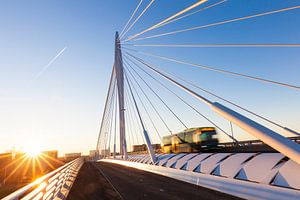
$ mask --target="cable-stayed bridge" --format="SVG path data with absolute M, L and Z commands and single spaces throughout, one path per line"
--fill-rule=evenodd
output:
M 100 173 L 117 194 L 106 198 L 115 199 L 136 199 L 130 195 L 130 190 L 121 189 L 118 180 L 128 184 L 124 179 L 128 179 L 126 170 L 120 170 L 125 166 L 180 180 L 195 185 L 221 192 L 208 198 L 202 195 L 202 199 L 220 198 L 219 194 L 226 193 L 224 199 L 234 197 L 248 199 L 300 199 L 300 134 L 298 130 L 288 127 L 282 122 L 272 119 L 272 115 L 266 116 L 261 114 L 260 110 L 251 109 L 203 86 L 197 81 L 166 70 L 164 66 L 180 65 L 182 70 L 190 67 L 228 78 L 244 80 L 263 85 L 268 85 L 276 90 L 277 88 L 299 92 L 300 86 L 287 81 L 279 81 L 252 74 L 219 67 L 203 65 L 196 62 L 177 58 L 175 53 L 172 57 L 158 53 L 148 52 L 147 47 L 156 49 L 167 48 L 171 50 L 175 48 L 185 48 L 186 52 L 195 50 L 199 48 L 291 48 L 300 47 L 300 44 L 284 43 L 185 43 L 160 43 L 160 38 L 231 23 L 235 23 L 271 15 L 298 10 L 300 6 L 287 7 L 239 17 L 192 27 L 154 34 L 149 34 L 154 30 L 159 29 L 188 17 L 224 4 L 227 0 L 215 1 L 199 0 L 164 19 L 135 34 L 129 34 L 154 4 L 159 3 L 153 0 L 146 2 L 140 0 L 121 32 L 115 34 L 115 55 L 96 148 L 98 153 L 95 163 L 90 165 L 95 167 L 90 169 L 90 173 Z M 43 195 L 47 194 L 49 198 L 66 198 L 83 161 L 76 161 L 75 176 L 65 181 L 51 192 L 41 190 L 28 198 L 40 197 L 45 199 Z M 197 193 L 191 188 L 191 193 L 186 193 L 178 186 L 174 186 L 178 192 L 185 194 L 186 199 L 192 197 L 201 198 L 201 192 Z M 159 184 L 160 179 L 144 173 L 145 182 L 155 179 L 151 184 Z M 256 139 L 240 140 L 242 134 L 246 134 Z M 29 187 L 25 192 L 13 194 L 28 195 Z M 151 39 L 155 39 L 156 43 L 144 43 Z M 148 193 L 157 198 L 164 197 L 157 194 Z M 133 181 L 138 171 L 132 171 Z M 136 194 L 134 189 L 136 182 L 132 185 L 132 193 Z M 135 150 L 139 147 L 147 147 L 141 151 Z M 75 181 L 76 189 L 80 193 L 80 188 Z M 239 93 L 231 94 L 239 99 Z M 189 121 L 197 122 L 199 117 L 199 123 L 189 123 Z M 217 79 L 216 84 L 222 84 Z M 185 115 L 191 115 L 188 120 Z M 176 194 L 173 190 L 170 194 Z M 197 75 L 201 78 L 201 73 Z M 224 141 L 219 140 L 224 137 Z

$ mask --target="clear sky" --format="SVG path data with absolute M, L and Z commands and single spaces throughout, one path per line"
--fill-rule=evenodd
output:
M 114 55 L 114 32 L 122 29 L 138 2 L 137 0 L 46 0 L 42 1 L 34 0 L 0 0 L 0 153 L 14 148 L 19 149 L 25 148 L 26 144 L 38 143 L 43 149 L 57 149 L 62 152 L 87 151 L 95 148 Z M 300 91 L 230 76 L 142 56 L 146 60 L 156 64 L 162 68 L 192 81 L 220 95 L 236 102 L 285 126 L 300 131 L 299 119 L 300 115 Z M 134 47 L 137 49 L 192 62 L 262 77 L 300 86 L 299 47 L 284 48 L 174 48 Z M 163 37 L 134 42 L 147 44 L 170 43 L 174 44 L 185 43 L 300 43 L 300 9 L 294 10 L 262 17 Z M 222 4 L 184 19 L 146 33 L 145 36 L 201 25 L 268 11 L 299 5 L 299 0 L 230 0 Z M 157 0 L 127 35 L 139 32 L 196 2 L 195 0 Z M 166 100 L 190 127 L 208 124 L 169 95 L 165 95 Z M 197 108 L 228 129 L 228 124 L 202 104 L 181 92 L 184 97 L 188 98 Z M 169 121 L 175 132 L 183 129 L 170 116 Z M 238 130 L 236 136 L 240 139 L 247 139 L 252 137 Z M 210 0 L 202 7 L 219 1 Z M 150 2 L 145 0 L 142 9 Z M 168 112 L 161 110 L 162 114 L 168 116 Z M 168 134 L 161 127 L 162 135 Z M 227 138 L 221 135 L 221 139 L 225 142 Z M 152 140 L 157 141 L 154 135 Z

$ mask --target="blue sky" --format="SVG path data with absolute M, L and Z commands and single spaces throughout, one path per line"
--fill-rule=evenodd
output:
M 25 143 L 35 142 L 40 144 L 43 149 L 58 149 L 64 152 L 81 151 L 86 152 L 95 147 L 113 60 L 115 31 L 122 29 L 139 1 L 114 0 L 110 1 L 50 0 L 41 1 L 1 0 L 0 5 L 0 101 L 0 151 L 23 148 Z M 190 80 L 218 94 L 236 102 L 254 111 L 295 130 L 300 130 L 299 122 L 300 112 L 299 102 L 300 96 L 299 91 L 229 76 L 142 56 L 146 60 L 155 64 L 166 70 Z M 135 47 L 137 49 L 196 63 L 249 74 L 300 86 L 299 76 L 300 70 L 299 47 L 288 48 L 167 48 Z M 300 43 L 300 9 L 282 13 L 179 34 L 136 42 L 148 44 L 165 43 Z M 216 22 L 237 17 L 299 5 L 297 0 L 229 0 L 228 2 L 145 34 L 149 35 Z M 197 1 L 166 0 L 155 1 L 138 23 L 132 29 L 128 35 L 139 32 L 192 4 Z M 184 120 L 191 127 L 207 124 L 169 95 L 160 90 L 161 94 Z M 174 88 L 200 110 L 228 129 L 228 123 L 213 113 L 206 107 L 179 90 Z M 65 51 L 36 79 L 36 75 L 66 46 Z M 169 122 L 176 132 L 183 128 L 170 117 Z M 239 139 L 247 139 L 252 137 L 235 128 Z M 161 108 L 162 114 L 169 117 L 168 113 Z M 161 128 L 164 136 L 167 132 Z M 218 1 L 210 0 L 207 4 Z M 141 6 L 145 7 L 148 1 Z M 159 103 L 154 100 L 159 108 Z M 221 134 L 221 139 L 226 140 Z

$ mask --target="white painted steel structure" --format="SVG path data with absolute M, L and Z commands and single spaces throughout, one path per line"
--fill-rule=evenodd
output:
M 67 196 L 76 178 L 77 174 L 84 162 L 83 158 L 78 158 L 72 161 L 49 173 L 33 182 L 27 185 L 7 196 L 1 200 L 15 200 L 19 199 L 26 200 L 30 200 L 32 199 L 39 200 L 66 199 Z
M 114 66 L 116 75 L 117 83 L 118 98 L 119 106 L 119 119 L 120 139 L 120 151 L 121 155 L 124 155 L 124 159 L 127 159 L 127 148 L 125 134 L 125 118 L 124 111 L 125 113 L 124 100 L 124 79 L 123 64 L 121 48 L 119 36 L 118 32 L 116 32 L 115 41 L 115 57 Z
M 118 32 L 116 32 L 115 45 L 115 59 L 114 66 L 116 74 L 117 84 L 118 93 L 119 111 L 119 117 L 120 139 L 120 154 L 125 157 L 124 158 L 126 161 L 128 157 L 127 152 L 127 147 L 125 133 L 125 116 L 124 95 L 124 71 L 122 54 L 120 40 Z M 147 147 L 148 150 L 151 157 L 153 164 L 156 160 L 155 154 L 147 131 L 144 126 L 143 122 L 139 113 L 139 111 L 138 107 L 134 98 L 133 99 L 134 103 L 138 113 L 141 124 L 143 128 L 143 132 Z M 130 91 L 132 92 L 131 89 L 130 87 Z M 115 156 L 115 151 L 114 154 Z
M 177 179 L 197 185 L 233 195 L 239 197 L 247 199 L 255 199 L 280 200 L 285 199 L 298 200 L 300 196 L 300 165 L 280 153 L 197 153 L 189 154 L 183 153 L 181 154 L 163 154 L 157 155 L 157 162 L 153 165 L 148 163 L 149 155 L 129 155 L 128 161 L 113 159 L 108 159 L 100 160 L 100 162 L 107 162 L 114 163 L 139 169 L 158 174 Z

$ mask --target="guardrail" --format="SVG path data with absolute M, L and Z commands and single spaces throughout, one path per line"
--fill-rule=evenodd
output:
M 173 178 L 193 184 L 219 191 L 225 193 L 245 199 L 262 200 L 280 200 L 284 199 L 295 200 L 300 200 L 300 165 L 292 160 L 287 158 L 282 153 L 182 153 L 178 154 L 156 154 L 157 162 L 153 165 L 149 155 L 129 155 L 126 161 L 119 156 L 114 159 L 103 159 L 98 161 L 118 164 Z
M 16 200 L 20 199 L 24 200 L 39 199 L 47 200 L 56 199 L 66 199 L 67 196 L 76 178 L 77 174 L 84 162 L 84 158 L 78 158 L 74 160 L 47 174 L 33 182 L 23 187 L 2 199 L 3 200 Z
M 282 200 L 286 199 L 291 200 L 299 200 L 300 192 L 299 190 L 293 190 L 281 187 L 276 187 L 265 184 L 263 184 L 247 181 L 232 179 L 219 176 L 215 176 L 207 174 L 199 173 L 177 169 L 159 166 L 127 161 L 121 160 L 104 159 L 100 162 L 105 162 L 118 164 L 157 174 L 169 177 L 193 184 L 212 189 L 221 192 L 245 199 L 254 200 Z M 177 189 L 180 190 L 180 188 Z

